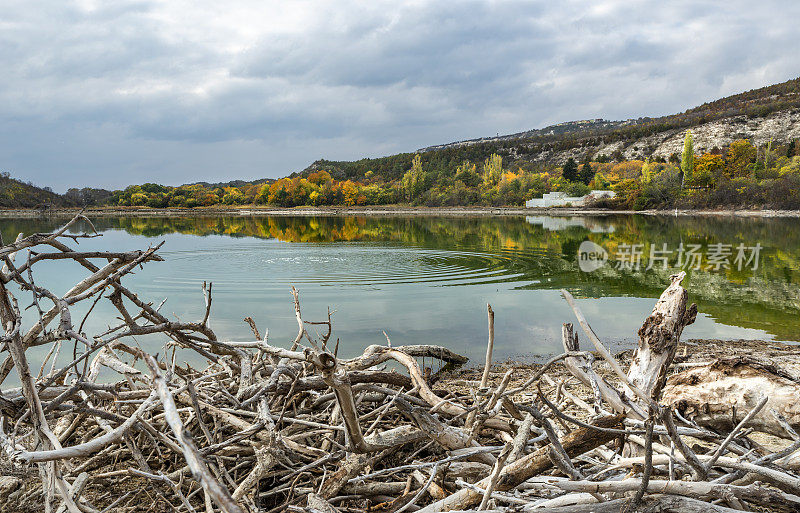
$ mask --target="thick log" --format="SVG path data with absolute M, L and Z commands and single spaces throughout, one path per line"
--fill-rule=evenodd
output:
M 630 382 L 656 401 L 666 381 L 667 371 L 674 357 L 678 342 L 684 328 L 694 322 L 697 314 L 697 306 L 693 304 L 687 308 L 688 293 L 680 284 L 686 275 L 684 271 L 672 276 L 672 283 L 661 295 L 654 308 L 638 332 L 638 344 L 627 375 Z M 631 401 L 636 397 L 629 397 Z
M 782 437 L 790 436 L 772 412 L 778 412 L 794 429 L 800 429 L 800 379 L 783 372 L 773 365 L 750 357 L 733 357 L 716 360 L 704 366 L 694 367 L 669 377 L 663 393 L 663 401 L 702 426 L 710 427 L 720 432 L 729 431 L 751 411 L 763 396 L 769 397 L 766 406 L 749 421 L 748 427 Z
M 647 485 L 648 492 L 655 494 L 676 495 L 698 499 L 724 499 L 732 495 L 741 500 L 746 500 L 765 505 L 776 505 L 788 506 L 800 509 L 800 498 L 757 484 L 742 486 L 729 485 L 709 482 L 695 482 L 675 480 L 650 480 Z M 575 492 L 616 493 L 634 492 L 640 488 L 642 484 L 641 479 L 625 479 L 620 481 L 563 481 L 553 482 L 554 486 L 566 491 Z

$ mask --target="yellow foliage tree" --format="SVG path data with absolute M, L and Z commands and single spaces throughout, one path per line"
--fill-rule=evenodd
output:
M 725 167 L 726 174 L 730 177 L 744 177 L 748 176 L 752 173 L 753 169 L 752 165 L 755 161 L 756 157 L 756 149 L 748 140 L 738 140 L 731 143 L 727 153 Z
M 342 185 L 342 192 L 344 197 L 344 201 L 345 205 L 351 206 L 356 205 L 359 195 L 359 191 L 358 186 L 353 182 L 347 179 Z
M 411 201 L 417 197 L 423 192 L 425 179 L 424 171 L 422 167 L 421 158 L 419 154 L 416 154 L 412 160 L 412 166 L 410 170 L 405 173 L 402 179 L 402 186 L 407 200 Z
M 687 177 L 687 185 L 705 186 L 709 186 L 716 182 L 717 178 L 724 172 L 725 168 L 724 158 L 720 155 L 710 154 L 705 154 L 695 159 L 694 173 L 690 181 Z
M 502 157 L 495 153 L 487 158 L 484 162 L 483 171 L 483 175 L 484 183 L 491 187 L 497 184 L 501 180 L 503 173 Z

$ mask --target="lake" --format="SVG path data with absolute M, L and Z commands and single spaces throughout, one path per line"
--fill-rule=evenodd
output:
M 150 262 L 124 283 L 155 304 L 167 297 L 162 313 L 185 320 L 199 320 L 203 313 L 202 281 L 214 282 L 211 325 L 221 339 L 252 340 L 252 334 L 242 318 L 250 315 L 274 345 L 287 346 L 297 332 L 289 286 L 299 288 L 304 320 L 324 320 L 328 307 L 335 311 L 333 340 L 340 339 L 340 356 L 354 356 L 369 344 L 385 344 L 384 330 L 395 345 L 422 343 L 441 344 L 481 362 L 487 337 L 486 302 L 491 303 L 496 315 L 496 359 L 528 359 L 561 351 L 560 325 L 575 318 L 558 291 L 564 287 L 572 293 L 600 337 L 616 349 L 634 347 L 637 330 L 676 270 L 687 270 L 686 288 L 699 309 L 697 322 L 685 330 L 683 338 L 759 339 L 797 342 L 800 336 L 800 225 L 797 219 L 771 219 L 616 215 L 599 217 L 362 217 L 358 216 L 280 217 L 257 216 L 148 218 L 144 217 L 97 218 L 92 220 L 102 237 L 80 241 L 79 249 L 131 250 L 165 242 L 160 252 L 166 262 Z M 61 294 L 87 274 L 83 268 L 64 260 L 38 263 L 37 283 Z M 51 231 L 64 219 L 1 219 L 2 240 L 12 241 L 19 232 Z M 92 335 L 115 321 L 116 311 L 101 301 L 85 331 Z M 145 339 L 137 341 L 155 353 L 159 342 Z M 20 305 L 28 305 L 27 295 L 21 294 Z

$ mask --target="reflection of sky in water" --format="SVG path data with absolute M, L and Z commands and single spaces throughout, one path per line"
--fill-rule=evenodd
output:
M 591 296 L 611 296 L 577 301 L 601 338 L 616 348 L 630 347 L 635 343 L 636 331 L 653 307 L 656 292 L 651 287 L 638 293 L 636 284 L 593 282 L 576 270 L 563 269 L 570 264 L 556 248 L 524 249 L 454 245 L 443 239 L 434 247 L 397 241 L 325 242 L 321 243 L 285 242 L 274 239 L 169 233 L 155 237 L 136 236 L 120 230 L 108 230 L 101 238 L 81 241 L 78 250 L 105 249 L 121 251 L 141 248 L 165 240 L 161 253 L 166 261 L 147 264 L 124 282 L 144 298 L 157 304 L 167 297 L 162 314 L 187 321 L 201 319 L 203 311 L 202 281 L 214 282 L 211 324 L 221 339 L 252 339 L 250 331 L 242 319 L 251 315 L 262 331 L 269 329 L 271 344 L 286 345 L 297 332 L 288 288 L 294 284 L 300 291 L 304 320 L 323 320 L 328 306 L 335 311 L 333 340 L 340 339 L 340 355 L 351 356 L 361 352 L 366 345 L 386 343 L 381 331 L 385 330 L 395 345 L 419 343 L 443 344 L 480 362 L 486 342 L 486 302 L 491 303 L 496 314 L 496 355 L 497 359 L 559 353 L 561 322 L 574 322 L 573 314 L 557 290 L 564 286 Z M 697 322 L 685 330 L 683 338 L 775 338 L 764 329 L 739 327 L 713 320 L 720 312 L 709 315 L 701 305 Z M 62 294 L 86 274 L 82 268 L 65 261 L 38 263 L 37 283 Z M 85 329 L 89 334 L 103 331 L 118 314 L 108 302 L 100 302 Z M 137 342 L 154 352 L 159 351 L 161 340 L 137 336 Z M 735 318 L 736 304 L 726 307 L 725 319 Z M 72 317 L 79 323 L 83 312 L 76 308 Z M 28 305 L 29 295 L 21 294 L 20 305 Z M 509 222 L 486 218 L 484 223 Z M 26 320 L 33 322 L 32 311 L 27 311 Z M 45 349 L 32 352 L 40 358 Z M 581 337 L 584 349 L 590 345 Z

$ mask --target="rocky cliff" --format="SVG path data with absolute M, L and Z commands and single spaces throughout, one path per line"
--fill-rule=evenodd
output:
M 717 148 L 723 148 L 738 139 L 748 139 L 754 144 L 761 146 L 769 142 L 784 143 L 800 138 L 800 78 L 719 99 L 680 113 L 656 118 L 644 118 L 614 121 L 600 119 L 573 121 L 519 133 L 449 143 L 420 149 L 419 153 L 492 146 L 511 157 L 530 161 L 562 164 L 569 156 L 579 160 L 589 153 L 595 156 L 621 156 L 627 159 L 643 159 L 647 157 L 668 157 L 682 151 L 684 132 L 690 128 L 693 133 L 696 152 L 701 153 Z

